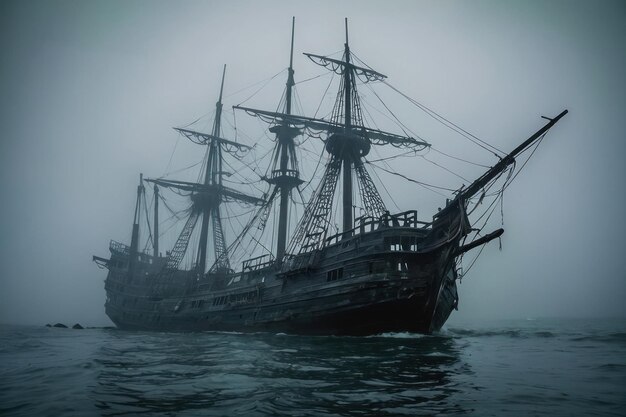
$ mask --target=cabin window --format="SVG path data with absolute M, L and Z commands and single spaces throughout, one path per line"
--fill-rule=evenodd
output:
M 408 263 L 403 261 L 401 261 L 397 263 L 397 271 L 401 272 L 405 272 L 408 271 Z
M 385 246 L 388 250 L 393 251 L 418 251 L 418 240 L 416 236 L 402 236 L 400 237 L 385 238 Z
M 343 268 L 339 268 L 327 272 L 327 282 L 338 280 L 342 278 L 343 274 Z

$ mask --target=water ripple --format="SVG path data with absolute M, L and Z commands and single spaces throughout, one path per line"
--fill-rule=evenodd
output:
M 216 332 L 198 333 L 151 333 L 96 329 L 82 330 L 3 327 L 0 336 L 0 372 L 0 414 L 21 416 L 42 415 L 92 415 L 115 416 L 145 414 L 161 416 L 236 415 L 491 415 L 529 415 L 539 408 L 550 415 L 570 415 L 585 410 L 590 414 L 618 415 L 626 404 L 626 368 L 623 345 L 626 333 L 620 330 L 604 331 L 580 328 L 561 331 L 553 326 L 542 326 L 540 321 L 525 322 L 522 327 L 452 328 L 432 336 L 393 333 L 361 338 L 351 337 L 310 337 L 263 333 L 249 334 Z

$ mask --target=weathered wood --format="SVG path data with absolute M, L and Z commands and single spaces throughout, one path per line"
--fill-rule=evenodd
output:
M 501 228 L 476 240 L 470 243 L 459 248 L 456 254 L 458 256 L 479 246 L 487 243 L 494 239 L 498 238 L 504 233 L 504 229 Z

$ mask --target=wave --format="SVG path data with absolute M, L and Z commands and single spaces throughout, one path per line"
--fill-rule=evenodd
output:
M 608 363 L 609 364 L 598 365 L 597 369 L 605 371 L 612 371 L 621 372 L 625 370 L 626 370 L 626 364 Z
M 376 335 L 366 336 L 366 338 L 384 338 L 405 339 L 419 339 L 431 336 L 429 335 L 416 333 L 404 332 L 387 332 L 381 333 Z
M 519 338 L 553 338 L 558 336 L 556 332 L 545 330 L 512 329 L 508 328 L 504 329 L 477 329 L 455 328 L 451 328 L 446 331 L 450 335 L 460 337 L 505 337 L 518 339 Z
M 612 332 L 614 333 L 598 334 L 593 334 L 581 335 L 571 338 L 572 341 L 580 342 L 581 341 L 589 341 L 611 343 L 626 344 L 626 332 Z

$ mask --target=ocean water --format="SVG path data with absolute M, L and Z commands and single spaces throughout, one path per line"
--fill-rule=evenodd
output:
M 366 337 L 308 337 L 266 333 L 246 334 L 213 332 L 199 333 L 163 333 L 94 329 L 77 330 L 39 327 L 0 326 L 0 416 L 114 416 L 129 415 L 184 416 L 284 415 L 295 416 L 337 415 L 417 415 L 526 416 L 626 416 L 626 320 L 523 320 L 518 321 L 451 325 L 438 334 L 430 336 L 400 333 Z

